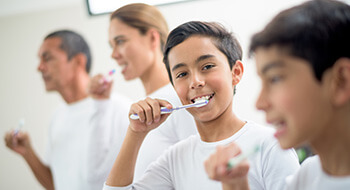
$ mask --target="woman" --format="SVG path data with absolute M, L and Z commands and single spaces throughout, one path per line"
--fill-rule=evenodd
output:
M 138 78 L 142 81 L 147 97 L 166 99 L 174 106 L 182 105 L 175 91 L 169 81 L 166 69 L 162 61 L 163 57 L 162 50 L 165 43 L 168 32 L 168 26 L 163 16 L 157 8 L 146 4 L 137 3 L 127 5 L 118 9 L 110 15 L 109 42 L 113 49 L 112 53 L 112 57 L 122 68 L 122 73 L 126 81 Z M 183 110 L 173 114 L 156 130 L 152 131 L 143 144 L 139 153 L 135 170 L 135 179 L 139 178 L 144 172 L 149 164 L 155 160 L 165 149 L 179 141 L 197 133 L 193 118 L 188 112 Z M 101 99 L 109 99 L 112 83 L 103 79 L 103 75 L 97 75 L 92 79 L 90 93 L 95 97 Z

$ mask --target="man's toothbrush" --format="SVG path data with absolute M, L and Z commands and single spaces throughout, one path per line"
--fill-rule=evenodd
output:
M 23 127 L 25 123 L 25 121 L 23 118 L 19 120 L 18 126 L 15 130 L 13 136 L 16 136 Z
M 233 168 L 239 164 L 244 160 L 252 156 L 256 153 L 260 151 L 260 146 L 256 145 L 254 147 L 247 151 L 242 153 L 239 155 L 235 157 L 230 159 L 227 164 L 227 170 L 229 170 Z
M 169 109 L 165 107 L 161 107 L 161 114 L 165 114 L 173 112 L 173 111 L 182 109 L 186 108 L 197 107 L 201 107 L 209 103 L 209 100 L 202 100 L 195 102 L 196 103 L 181 106 L 177 107 L 176 107 Z M 139 119 L 139 116 L 136 114 L 131 114 L 130 117 L 131 119 L 135 120 Z

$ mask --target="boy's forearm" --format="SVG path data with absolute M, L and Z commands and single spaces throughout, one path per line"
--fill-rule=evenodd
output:
M 137 133 L 133 132 L 130 128 L 128 130 L 121 149 L 113 166 L 106 182 L 107 186 L 112 186 L 121 187 L 129 185 L 133 182 L 134 171 L 137 157 L 140 147 L 143 141 L 147 134 L 148 133 Z
M 238 179 L 235 184 L 232 184 L 222 183 L 223 190 L 250 190 L 248 180 L 247 176 L 246 178 L 243 179 L 238 181 Z
M 33 172 L 35 176 L 42 186 L 49 190 L 53 190 L 54 188 L 53 178 L 51 173 L 51 169 L 47 166 L 43 164 L 35 153 L 31 148 L 25 155 L 23 155 L 24 158 L 30 167 Z

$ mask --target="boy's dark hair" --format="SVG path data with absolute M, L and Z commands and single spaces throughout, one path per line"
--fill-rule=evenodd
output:
M 85 55 L 87 59 L 86 68 L 86 72 L 88 73 L 90 72 L 91 64 L 91 55 L 89 47 L 87 43 L 82 36 L 75 32 L 68 30 L 61 30 L 48 34 L 45 38 L 45 40 L 51 38 L 57 37 L 61 39 L 61 43 L 60 48 L 67 54 L 68 60 L 69 60 L 79 53 L 83 53 Z
M 169 65 L 168 55 L 171 49 L 177 45 L 181 43 L 190 37 L 195 35 L 200 36 L 208 37 L 212 39 L 214 45 L 227 57 L 230 68 L 231 69 L 237 60 L 242 60 L 242 49 L 237 39 L 221 25 L 215 22 L 208 22 L 192 21 L 183 24 L 172 30 L 168 36 L 165 46 L 164 51 L 164 55 L 163 62 L 165 63 L 171 83 L 173 83 L 171 75 L 171 71 Z
M 249 54 L 252 55 L 255 50 L 260 47 L 267 48 L 276 45 L 282 50 L 287 52 L 289 55 L 302 58 L 302 59 L 307 60 L 313 69 L 315 77 L 321 82 L 324 71 L 333 66 L 334 64 L 339 58 L 344 57 L 350 58 L 350 6 L 341 2 L 329 0 L 313 0 L 283 11 L 276 16 L 262 31 L 253 36 L 249 50 Z

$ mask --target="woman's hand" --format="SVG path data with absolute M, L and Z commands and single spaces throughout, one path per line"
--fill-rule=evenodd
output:
M 99 74 L 91 78 L 89 87 L 88 92 L 91 96 L 92 98 L 97 99 L 109 99 L 110 97 L 113 81 L 106 80 L 104 76 L 101 74 Z

